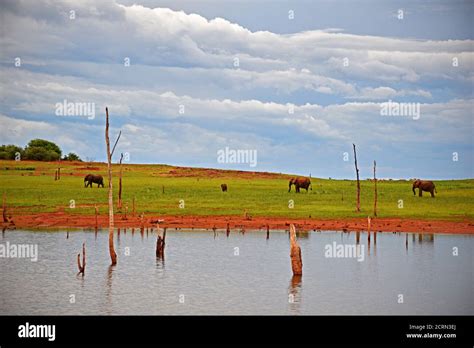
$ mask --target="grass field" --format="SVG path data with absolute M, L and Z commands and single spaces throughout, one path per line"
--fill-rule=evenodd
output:
M 366 180 L 361 181 L 361 213 L 355 213 L 356 182 L 352 180 L 333 180 L 312 178 L 313 190 L 308 193 L 304 190 L 299 194 L 287 192 L 289 175 L 212 170 L 176 167 L 163 165 L 139 165 L 123 164 L 123 200 L 132 210 L 132 200 L 135 196 L 137 212 L 170 215 L 243 215 L 245 210 L 253 216 L 300 218 L 321 218 L 325 219 L 367 216 L 373 214 L 374 182 Z M 101 214 L 107 212 L 107 184 L 106 165 L 101 163 L 61 162 L 61 180 L 54 181 L 54 174 L 57 164 L 31 161 L 0 161 L 0 189 L 7 194 L 7 206 L 13 206 L 15 215 L 28 213 L 62 211 L 72 214 L 94 214 L 93 204 L 99 204 Z M 410 181 L 378 181 L 378 217 L 455 220 L 474 217 L 474 179 L 464 180 L 436 181 L 437 197 L 433 200 L 426 191 L 422 198 L 413 195 Z M 104 175 L 105 188 L 84 188 L 83 177 L 89 173 Z M 118 192 L 118 166 L 114 166 L 114 195 L 116 200 Z M 226 193 L 221 192 L 220 183 L 226 183 L 230 190 Z M 184 200 L 184 208 L 179 208 L 180 200 Z M 294 208 L 289 208 L 290 200 L 294 200 Z M 75 208 L 70 208 L 71 200 L 75 201 Z M 399 208 L 399 200 L 403 200 L 403 208 Z

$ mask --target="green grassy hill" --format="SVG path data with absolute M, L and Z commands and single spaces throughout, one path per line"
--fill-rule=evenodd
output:
M 373 181 L 361 180 L 361 213 L 355 214 L 356 183 L 352 180 L 333 180 L 312 178 L 313 190 L 307 194 L 304 190 L 299 194 L 287 192 L 289 175 L 177 167 L 162 165 L 136 165 L 124 164 L 123 169 L 123 199 L 132 211 L 132 197 L 136 197 L 136 212 L 173 215 L 242 215 L 245 210 L 253 216 L 276 216 L 298 218 L 347 218 L 371 215 L 373 211 Z M 99 163 L 61 162 L 61 178 L 58 182 L 53 179 L 57 163 L 25 161 L 1 161 L 0 163 L 0 192 L 6 192 L 8 206 L 14 206 L 14 215 L 35 212 L 51 212 L 61 210 L 73 214 L 94 214 L 93 204 L 99 204 L 101 213 L 107 211 L 107 195 L 106 164 Z M 474 179 L 463 180 L 436 181 L 438 194 L 435 199 L 430 198 L 429 193 L 424 193 L 424 197 L 412 196 L 411 182 L 402 180 L 378 181 L 378 216 L 453 220 L 474 217 Z M 84 188 L 83 177 L 89 173 L 104 175 L 106 188 Z M 114 164 L 114 197 L 118 192 L 118 166 Z M 229 188 L 227 193 L 220 192 L 220 183 L 226 183 Z M 184 201 L 184 209 L 179 208 L 180 200 Z M 290 200 L 294 200 L 294 208 L 289 208 Z M 69 208 L 72 200 L 75 204 L 75 209 Z M 399 200 L 403 200 L 403 208 L 399 208 Z

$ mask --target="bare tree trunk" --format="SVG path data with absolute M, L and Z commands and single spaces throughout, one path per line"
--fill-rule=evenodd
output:
M 108 195 L 109 217 L 109 251 L 111 259 L 111 264 L 116 266 L 117 260 L 117 255 L 114 249 L 114 243 L 113 239 L 114 231 L 114 224 L 113 201 L 113 197 L 112 174 L 112 155 L 116 145 L 120 137 L 120 132 L 112 151 L 112 153 L 110 149 L 109 134 L 109 121 L 108 108 L 106 108 L 106 124 L 105 135 L 107 150 L 107 154 L 108 166 L 107 164 L 108 172 L 108 179 L 109 183 L 108 188 Z
M 368 244 L 370 248 L 371 230 L 371 219 L 369 215 L 367 219 L 367 223 L 368 239 Z
M 135 217 L 135 197 L 133 197 L 132 206 L 132 216 Z
M 6 208 L 6 194 L 4 191 L 3 196 L 3 204 L 2 209 L 3 221 L 4 223 L 8 223 L 9 222 L 7 217 Z
M 354 157 L 355 163 L 356 174 L 357 182 L 357 195 L 356 208 L 356 212 L 360 212 L 360 187 L 359 174 L 359 170 L 357 165 L 356 148 L 355 144 L 353 144 Z
M 119 162 L 120 166 L 119 177 L 119 185 L 118 200 L 118 204 L 117 209 L 121 209 L 122 207 L 122 176 L 123 172 L 122 167 L 123 153 L 121 153 L 120 161 Z
M 60 171 L 61 169 L 60 164 L 60 160 L 58 160 L 58 164 L 57 175 L 57 180 L 60 180 Z
M 98 226 L 98 209 L 97 205 L 94 206 L 95 210 L 95 227 L 97 230 Z
M 293 274 L 294 276 L 301 275 L 302 275 L 302 264 L 301 249 L 297 242 L 296 237 L 296 231 L 295 227 L 292 223 L 290 226 L 290 255 L 292 267 Z
M 376 170 L 376 162 L 374 159 L 374 217 L 378 216 L 377 215 L 377 187 Z

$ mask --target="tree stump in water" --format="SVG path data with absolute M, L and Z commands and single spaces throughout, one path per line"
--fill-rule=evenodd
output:
M 295 227 L 292 223 L 290 226 L 290 255 L 293 274 L 294 275 L 302 275 L 302 264 L 301 249 L 297 242 L 296 237 L 296 232 Z
M 83 243 L 83 247 L 82 254 L 83 252 L 82 259 L 82 264 L 81 266 L 80 253 L 77 256 L 77 261 L 79 272 L 78 274 L 81 274 L 81 272 L 84 276 L 86 263 L 85 258 L 85 243 Z
M 156 257 L 163 259 L 164 259 L 165 237 L 166 239 L 166 228 L 164 228 L 163 233 L 163 235 L 160 234 L 159 226 L 157 226 L 157 230 L 158 234 L 156 248 Z

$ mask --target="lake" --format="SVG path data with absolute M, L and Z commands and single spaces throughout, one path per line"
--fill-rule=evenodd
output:
M 292 277 L 289 253 L 289 237 L 286 231 L 271 231 L 268 240 L 265 231 L 231 231 L 229 236 L 223 231 L 180 229 L 167 229 L 165 259 L 157 259 L 155 254 L 156 234 L 122 229 L 114 238 L 119 264 L 110 268 L 107 231 L 76 230 L 64 231 L 7 231 L 3 233 L 0 242 L 5 248 L 25 244 L 37 245 L 38 251 L 36 263 L 27 258 L 0 257 L 0 314 L 7 315 L 237 315 L 359 315 L 370 314 L 393 315 L 437 315 L 474 314 L 473 257 L 474 236 L 442 234 L 432 235 L 378 233 L 375 245 L 373 233 L 369 249 L 366 232 L 360 234 L 360 254 L 348 255 L 351 247 L 356 245 L 356 233 L 331 232 L 327 231 L 298 233 L 298 241 L 301 247 L 303 263 L 303 276 L 299 278 Z M 78 276 L 77 255 L 82 249 L 83 241 L 86 245 L 86 273 Z M 329 251 L 346 250 L 342 257 L 330 257 Z

